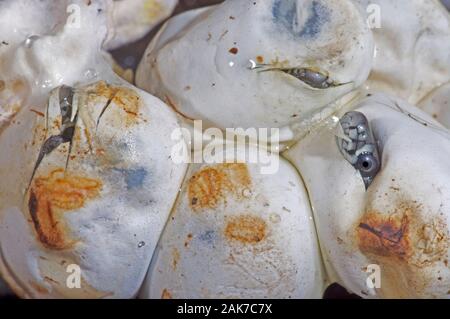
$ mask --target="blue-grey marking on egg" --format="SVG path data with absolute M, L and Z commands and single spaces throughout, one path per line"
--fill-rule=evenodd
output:
M 277 24 L 280 24 L 295 36 L 297 36 L 311 39 L 317 37 L 322 30 L 323 26 L 330 18 L 330 10 L 317 1 L 313 1 L 309 9 L 308 17 L 302 26 L 298 26 L 299 20 L 297 6 L 297 1 L 291 0 L 276 0 L 273 5 L 272 12 L 274 20 Z

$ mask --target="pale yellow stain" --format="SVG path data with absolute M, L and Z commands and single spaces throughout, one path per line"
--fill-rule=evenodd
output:
M 166 8 L 162 5 L 160 1 L 156 0 L 146 0 L 144 3 L 145 22 L 153 22 L 156 20 L 160 19 L 166 12 Z

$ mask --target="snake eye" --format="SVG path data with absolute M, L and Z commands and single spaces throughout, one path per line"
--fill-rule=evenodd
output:
M 363 177 L 365 177 L 373 179 L 377 173 L 379 169 L 379 163 L 375 156 L 371 154 L 361 154 L 358 156 L 358 160 L 356 164 L 356 167 L 360 172 Z

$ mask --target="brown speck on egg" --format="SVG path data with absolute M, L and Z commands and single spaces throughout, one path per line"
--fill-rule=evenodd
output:
M 232 54 L 235 54 L 235 56 L 238 52 L 238 48 L 234 47 L 232 48 L 228 51 Z

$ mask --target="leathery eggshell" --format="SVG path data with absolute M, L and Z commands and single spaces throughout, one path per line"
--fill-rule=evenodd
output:
M 369 13 L 368 20 L 371 25 L 374 36 L 376 48 L 372 71 L 367 84 L 372 91 L 380 91 L 395 95 L 415 105 L 434 89 L 450 80 L 450 14 L 439 0 L 424 1 L 420 0 L 353 0 L 362 6 Z
M 45 108 L 22 110 L 17 117 L 17 121 L 6 129 L 0 137 L 0 180 L 0 270 L 17 294 L 23 297 L 44 298 L 131 298 L 136 294 L 142 283 L 155 247 L 185 174 L 186 164 L 175 164 L 170 159 L 172 143 L 168 136 L 179 127 L 175 115 L 159 100 L 118 80 L 109 82 L 101 81 L 89 85 L 77 87 L 75 98 L 78 108 L 78 118 L 70 154 L 68 144 L 63 144 L 44 158 L 31 182 L 32 172 L 44 139 L 59 134 L 61 119 L 56 90 L 51 95 L 48 121 L 49 129 L 46 133 Z M 72 289 L 66 284 L 73 265 L 77 265 L 81 271 L 81 287 Z M 99 117 L 108 100 L 112 103 Z
M 297 172 L 287 161 L 280 159 L 279 168 L 275 174 L 261 174 L 259 164 L 232 163 L 218 164 L 197 164 L 191 165 L 177 201 L 167 223 L 140 294 L 140 298 L 321 298 L 323 291 L 324 280 L 318 246 L 307 193 Z M 243 152 L 243 148 L 237 148 L 238 154 Z
M 433 91 L 425 98 L 420 102 L 418 106 L 423 110 L 429 114 L 438 121 L 448 128 L 450 128 L 450 82 Z
M 150 45 L 138 69 L 136 81 L 137 85 L 165 101 L 187 119 L 203 119 L 205 127 L 231 128 L 270 127 L 283 128 L 299 122 L 309 121 L 330 103 L 361 84 L 366 80 L 370 70 L 373 53 L 372 35 L 360 13 L 351 1 L 272 0 L 268 1 L 226 1 L 218 6 L 185 13 L 170 19 Z M 343 84 L 323 89 L 314 88 L 293 76 L 281 71 L 260 72 L 262 69 L 251 69 L 258 64 L 267 64 L 264 68 L 306 68 L 326 74 L 336 83 Z
M 284 154 L 301 172 L 313 206 L 316 225 L 327 273 L 333 281 L 339 282 L 351 291 L 366 298 L 449 298 L 450 270 L 448 266 L 450 215 L 450 166 L 448 160 L 450 153 L 449 132 L 426 114 L 402 101 L 383 95 L 376 95 L 349 107 L 363 113 L 368 118 L 382 158 L 381 169 L 366 192 L 361 176 L 341 155 L 337 145 L 335 131 L 326 127 L 310 135 Z M 379 266 L 380 274 L 379 285 L 368 285 L 368 279 Z

